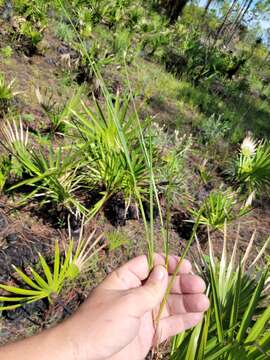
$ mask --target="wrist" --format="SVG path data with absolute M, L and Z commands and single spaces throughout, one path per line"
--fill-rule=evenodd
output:
M 93 342 L 95 330 L 91 331 L 88 326 L 88 331 L 82 331 L 82 326 L 81 322 L 76 321 L 76 313 L 74 317 L 74 315 L 55 328 L 56 336 L 61 344 L 61 347 L 65 348 L 66 357 L 65 360 L 103 360 L 96 348 L 96 341 Z
M 61 325 L 58 327 L 52 328 L 32 337 L 16 342 L 9 344 L 5 346 L 0 349 L 0 358 L 5 358 L 11 360 L 16 360 L 20 357 L 20 360 L 36 360 L 37 358 L 40 360 L 46 360 L 50 359 L 59 360 L 74 360 L 72 348 L 68 343 L 64 341 L 64 335 L 61 335 L 60 331 Z

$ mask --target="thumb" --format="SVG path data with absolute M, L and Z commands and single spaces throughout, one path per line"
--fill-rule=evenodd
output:
M 160 304 L 165 295 L 168 283 L 168 274 L 166 270 L 163 266 L 159 265 L 155 266 L 147 280 L 144 285 L 138 288 L 133 289 L 132 294 L 134 298 L 136 313 L 137 316 L 141 316 L 145 313 L 152 310 Z

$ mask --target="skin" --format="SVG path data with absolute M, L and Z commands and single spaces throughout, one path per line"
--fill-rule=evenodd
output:
M 55 360 L 127 360 L 143 360 L 151 348 L 163 342 L 173 336 L 199 323 L 209 306 L 208 298 L 204 295 L 205 285 L 201 278 L 192 274 L 191 262 L 183 261 L 175 280 L 170 294 L 167 299 L 167 303 L 163 310 L 159 323 L 155 325 L 155 320 L 166 291 L 170 277 L 175 271 L 178 260 L 176 256 L 170 256 L 168 272 L 165 268 L 165 261 L 162 255 L 156 254 L 154 270 L 150 274 L 146 256 L 141 256 L 133 259 L 112 273 L 91 293 L 89 297 L 76 313 L 63 323 L 34 337 L 0 348 L 0 358 L 12 360 L 43 360 L 51 358 Z

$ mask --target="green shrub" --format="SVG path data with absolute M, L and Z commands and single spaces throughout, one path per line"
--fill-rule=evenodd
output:
M 203 119 L 200 123 L 200 125 L 202 133 L 202 138 L 204 143 L 210 145 L 214 145 L 216 144 L 227 135 L 230 129 L 230 124 L 227 122 L 223 120 L 223 116 L 221 115 L 212 114 L 212 116 Z

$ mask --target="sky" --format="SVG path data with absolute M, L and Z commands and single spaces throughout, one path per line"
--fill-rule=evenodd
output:
M 262 30 L 262 35 L 263 39 L 266 39 L 267 37 L 266 31 L 269 30 L 270 32 L 270 10 L 268 14 L 265 14 L 265 16 L 255 20 L 252 23 L 251 21 L 251 25 L 256 25 L 257 22 L 260 26 Z M 199 5 L 201 6 L 205 6 L 207 2 L 207 0 L 197 0 Z M 253 7 L 257 5 L 256 4 L 260 2 L 262 0 L 256 0 L 254 3 Z M 243 3 L 241 2 L 243 1 L 239 0 L 239 3 Z M 214 7 L 212 4 L 212 8 Z M 270 8 L 270 5 L 269 6 Z

